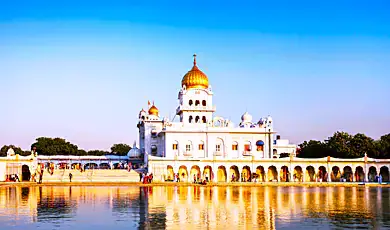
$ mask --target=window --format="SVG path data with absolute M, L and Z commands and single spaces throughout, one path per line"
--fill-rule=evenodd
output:
M 172 148 L 173 150 L 177 150 L 178 148 L 178 144 L 173 144 Z
M 204 150 L 204 144 L 199 144 L 199 150 Z
M 200 119 L 200 117 L 198 116 L 196 116 L 195 121 L 195 123 L 199 123 Z
M 238 145 L 237 144 L 233 144 L 232 146 L 232 150 L 238 150 Z
M 202 118 L 202 123 L 206 123 L 206 117 L 204 115 Z
M 216 146 L 216 152 L 220 152 L 221 150 L 221 146 L 222 145 L 218 144 Z
M 244 147 L 245 151 L 251 151 L 251 149 L 250 144 L 245 144 Z
M 157 146 L 156 145 L 152 145 L 151 147 L 151 151 L 152 155 L 157 155 Z
M 198 106 L 200 103 L 200 101 L 198 100 L 195 101 L 195 106 Z
M 186 144 L 186 151 L 189 152 L 191 151 L 191 145 L 190 144 Z
M 263 146 L 257 146 L 257 151 L 263 151 Z
M 189 123 L 192 123 L 193 119 L 193 117 L 191 116 L 189 116 Z
M 202 106 L 206 106 L 206 100 L 203 100 L 202 102 Z
M 193 105 L 193 101 L 191 100 L 189 100 L 189 105 L 192 106 Z

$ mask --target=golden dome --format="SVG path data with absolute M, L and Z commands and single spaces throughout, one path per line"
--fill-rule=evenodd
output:
M 207 89 L 209 86 L 208 78 L 196 65 L 196 54 L 194 54 L 194 65 L 191 70 L 186 73 L 182 80 L 182 86 L 186 85 L 186 89 Z
M 151 115 L 159 116 L 158 115 L 159 111 L 157 107 L 153 105 L 153 107 L 152 105 L 148 111 L 148 114 Z

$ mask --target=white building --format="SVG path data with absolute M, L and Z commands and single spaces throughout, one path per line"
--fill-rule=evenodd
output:
M 271 116 L 263 117 L 257 117 L 255 121 L 247 111 L 241 117 L 241 121 L 236 127 L 230 120 L 213 115 L 217 108 L 213 103 L 213 92 L 207 76 L 196 66 L 196 55 L 194 55 L 194 63 L 192 69 L 186 73 L 181 82 L 181 88 L 178 94 L 179 105 L 176 110 L 176 114 L 179 119 L 175 122 L 170 121 L 166 118 L 160 118 L 158 110 L 156 106 L 149 103 L 148 113 L 142 109 L 139 114 L 139 124 L 138 122 L 140 150 L 146 155 L 145 160 L 149 167 L 149 172 L 156 172 L 151 163 L 153 161 L 167 161 L 171 160 L 187 162 L 192 161 L 222 160 L 237 161 L 257 159 L 267 159 L 278 158 L 282 152 L 286 155 L 295 154 L 296 145 L 289 144 L 288 140 L 281 140 L 279 135 L 278 140 L 274 140 L 275 133 Z M 162 164 L 160 172 L 166 176 L 171 173 L 166 171 L 168 166 L 168 162 L 167 165 Z M 187 174 L 184 179 L 188 179 Z

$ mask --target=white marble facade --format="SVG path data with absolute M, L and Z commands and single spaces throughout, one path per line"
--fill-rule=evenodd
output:
M 244 112 L 238 125 L 233 124 L 231 121 L 222 117 L 213 116 L 217 108 L 213 103 L 213 91 L 209 85 L 207 76 L 197 68 L 195 59 L 194 61 L 194 67 L 183 77 L 182 86 L 178 94 L 178 98 L 179 104 L 176 110 L 176 114 L 175 121 L 170 121 L 166 118 L 160 118 L 158 110 L 154 104 L 149 103 L 149 110 L 146 111 L 142 109 L 139 114 L 139 140 L 140 150 L 147 156 L 160 157 L 166 159 L 205 159 L 227 159 L 234 160 L 278 158 L 283 153 L 287 155 L 295 154 L 296 149 L 296 145 L 289 144 L 288 140 L 276 140 L 276 137 L 271 116 L 262 117 L 258 116 L 255 120 L 248 112 Z M 145 157 L 146 162 L 149 157 Z

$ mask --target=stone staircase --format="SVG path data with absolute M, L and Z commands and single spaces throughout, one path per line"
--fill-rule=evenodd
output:
M 113 170 L 93 169 L 82 172 L 78 170 L 71 170 L 68 169 L 64 170 L 55 170 L 52 176 L 45 170 L 42 181 L 45 183 L 56 182 L 69 182 L 69 173 L 72 173 L 73 177 L 72 178 L 72 182 L 139 182 L 139 174 L 133 170 L 129 172 L 126 170 Z

